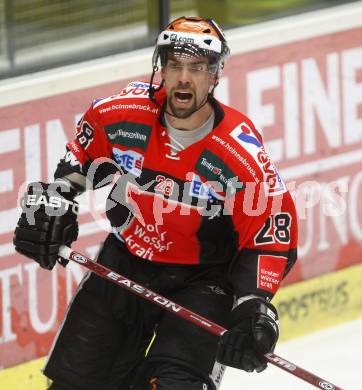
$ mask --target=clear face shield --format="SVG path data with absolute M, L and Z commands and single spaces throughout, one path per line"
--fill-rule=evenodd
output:
M 166 68 L 172 71 L 182 70 L 185 66 L 191 73 L 206 72 L 216 76 L 221 71 L 220 56 L 208 50 L 203 49 L 191 44 L 186 43 L 184 44 L 180 44 L 165 46 L 155 50 L 153 61 L 155 66 L 159 59 L 162 68 L 168 67 Z

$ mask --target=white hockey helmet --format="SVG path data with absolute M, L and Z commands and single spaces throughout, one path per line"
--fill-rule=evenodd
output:
M 215 21 L 198 17 L 187 17 L 183 16 L 173 21 L 159 34 L 153 56 L 152 63 L 154 72 L 156 70 L 159 58 L 162 66 L 166 65 L 168 53 L 172 53 L 173 57 L 188 58 L 198 56 L 209 57 L 209 72 L 216 75 L 219 78 L 225 62 L 230 53 L 223 30 L 217 25 Z

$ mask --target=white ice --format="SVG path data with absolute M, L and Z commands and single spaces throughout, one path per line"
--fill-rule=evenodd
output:
M 279 344 L 275 351 L 277 355 L 314 374 L 340 387 L 344 390 L 362 390 L 362 318 L 320 331 L 303 337 Z M 317 388 L 279 368 L 269 364 L 267 369 L 261 373 L 248 373 L 231 368 L 227 368 L 220 390 L 308 390 Z

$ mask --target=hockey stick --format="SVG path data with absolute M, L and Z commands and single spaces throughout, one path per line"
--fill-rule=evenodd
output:
M 94 273 L 141 297 L 186 320 L 193 323 L 198 326 L 217 336 L 224 334 L 228 330 L 205 318 L 150 290 L 98 263 L 62 244 L 59 251 L 59 255 L 67 260 L 71 260 L 87 268 Z M 272 364 L 311 384 L 320 389 L 329 390 L 342 390 L 342 388 L 338 387 L 327 381 L 297 366 L 273 353 L 269 353 L 264 355 L 267 361 Z

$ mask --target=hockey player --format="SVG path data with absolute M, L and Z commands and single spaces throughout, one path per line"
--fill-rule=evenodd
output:
M 180 304 L 229 329 L 220 339 L 125 291 L 93 274 L 86 274 L 79 286 L 58 333 L 44 370 L 45 375 L 53 380 L 50 390 L 152 390 L 214 390 L 219 388 L 225 366 L 260 372 L 267 366 L 262 354 L 273 351 L 279 336 L 277 311 L 270 301 L 296 259 L 297 235 L 296 214 L 291 196 L 264 148 L 261 136 L 246 116 L 216 100 L 213 95 L 229 52 L 224 34 L 213 20 L 184 16 L 170 23 L 158 38 L 153 58 L 153 72 L 151 82 L 132 82 L 117 95 L 94 101 L 77 126 L 76 138 L 67 144 L 67 157 L 61 160 L 55 173 L 55 183 L 31 183 L 24 197 L 22 214 L 15 232 L 14 243 L 17 251 L 38 262 L 42 268 L 51 270 L 58 260 L 65 266 L 67 261 L 58 257 L 59 245 L 70 245 L 77 237 L 77 204 L 74 198 L 86 189 L 88 182 L 95 188 L 104 184 L 111 173 L 122 173 L 109 195 L 107 203 L 107 215 L 113 229 L 102 245 L 97 261 Z M 152 82 L 160 63 L 162 83 L 157 86 Z

